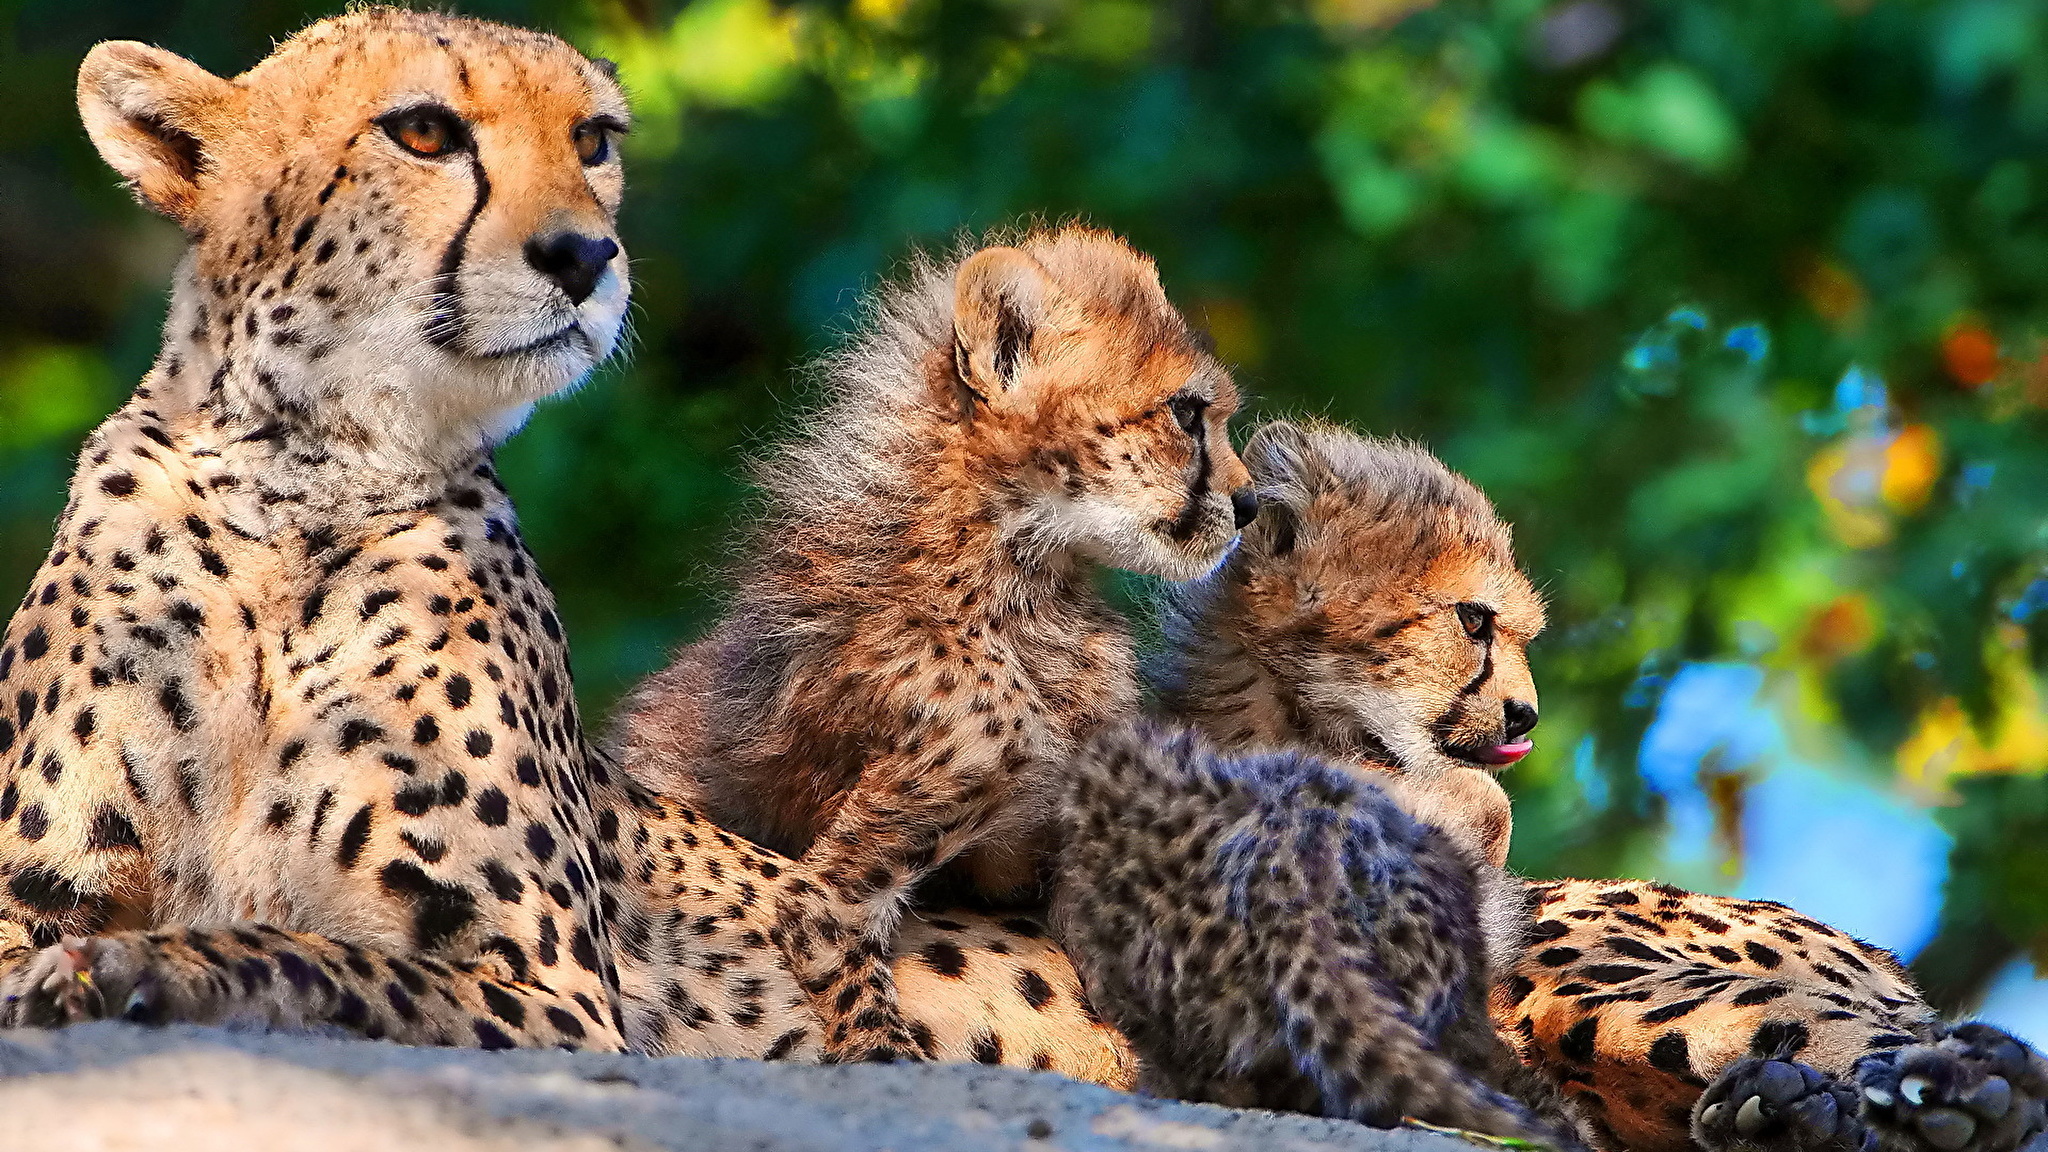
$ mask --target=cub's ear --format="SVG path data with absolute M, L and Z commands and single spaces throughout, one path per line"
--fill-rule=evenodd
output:
M 80 113 L 89 135 L 101 155 L 132 187 L 140 201 L 181 224 L 189 224 L 197 203 L 197 179 L 208 163 L 206 138 L 237 91 L 233 85 L 174 53 L 131 41 L 108 41 L 94 46 L 80 68 L 77 91 Z
M 1255 482 L 1261 512 L 1244 539 L 1247 545 L 1277 557 L 1291 553 L 1296 545 L 1310 501 L 1334 479 L 1310 429 L 1285 420 L 1269 422 L 1257 428 L 1240 455 Z
M 977 400 L 985 402 L 1014 384 L 1020 365 L 1030 353 L 1033 332 L 1044 322 L 1053 288 L 1049 274 L 1035 259 L 1018 249 L 998 246 L 980 250 L 961 264 L 955 275 L 955 357 L 964 414 L 971 415 L 971 405 Z

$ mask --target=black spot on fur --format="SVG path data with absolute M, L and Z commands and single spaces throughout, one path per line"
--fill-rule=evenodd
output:
M 1788 1059 L 1803 1050 L 1810 1040 L 1807 1025 L 1800 1021 L 1770 1020 L 1759 1026 L 1752 1037 L 1751 1055 L 1761 1058 Z
M 370 835 L 373 813 L 371 804 L 364 804 L 350 819 L 339 840 L 336 855 L 337 865 L 344 870 L 352 869 L 357 863 Z
M 83 895 L 68 878 L 52 869 L 39 866 L 28 866 L 17 871 L 8 880 L 9 891 L 21 903 L 37 911 L 52 915 L 74 913 L 83 901 Z
M 123 814 L 110 806 L 102 806 L 95 816 L 88 835 L 88 847 L 97 850 L 115 850 L 119 849 L 140 850 L 143 845 L 132 822 Z
M 1683 1033 L 1675 1030 L 1660 1034 L 1650 1047 L 1649 1058 L 1652 1066 L 1675 1075 L 1692 1076 L 1693 1072 L 1690 1061 L 1688 1040 Z
M 1559 1039 L 1559 1053 L 1575 1064 L 1589 1064 L 1594 1058 L 1597 1040 L 1598 1017 L 1589 1017 L 1580 1021 L 1565 1032 Z
M 1054 991 L 1050 985 L 1038 972 L 1026 969 L 1019 977 L 1018 984 L 1020 993 L 1024 999 L 1033 1009 L 1042 1010 L 1053 999 Z
M 983 1029 L 972 1038 L 970 1049 L 971 1060 L 985 1064 L 1000 1064 L 1002 1059 L 1002 1046 L 1000 1038 L 991 1030 Z
M 487 1006 L 494 1015 L 516 1028 L 524 1027 L 525 1009 L 523 1004 L 515 997 L 495 985 L 487 983 L 480 985 L 480 991 Z
M 1653 1024 L 1666 1023 L 1685 1016 L 1706 1002 L 1706 998 L 1702 997 L 1673 1002 L 1647 1012 L 1642 1017 L 1643 1022 Z
M 414 942 L 421 951 L 435 951 L 469 926 L 476 914 L 473 896 L 464 888 L 435 881 L 416 865 L 406 860 L 393 860 L 380 871 L 380 881 L 386 892 L 407 901 L 414 910 Z
M 935 941 L 927 946 L 920 954 L 924 963 L 936 973 L 951 978 L 958 978 L 963 975 L 966 965 L 966 956 L 958 946 L 948 941 Z

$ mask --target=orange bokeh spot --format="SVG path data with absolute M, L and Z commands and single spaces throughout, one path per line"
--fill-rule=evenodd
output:
M 1878 631 L 1877 613 L 1869 597 L 1862 593 L 1851 593 L 1837 599 L 1813 615 L 1809 620 L 1801 638 L 1801 648 L 1804 654 L 1820 663 L 1829 664 L 1865 651 L 1876 638 Z
M 1942 455 L 1939 436 L 1932 427 L 1924 424 L 1911 424 L 1901 429 L 1886 447 L 1880 489 L 1883 500 L 1895 510 L 1904 513 L 1916 512 L 1925 505 L 1941 473 Z
M 2001 363 L 1998 345 L 1991 333 L 1975 321 L 1962 321 L 1950 326 L 1942 340 L 1941 353 L 1946 372 L 1960 385 L 1974 389 L 1989 383 L 1998 375 Z

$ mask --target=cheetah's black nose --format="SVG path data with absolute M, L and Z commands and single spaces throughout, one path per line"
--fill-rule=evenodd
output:
M 1506 742 L 1511 743 L 1518 741 L 1537 726 L 1539 716 L 1536 707 L 1518 699 L 1507 699 L 1504 703 L 1504 709 L 1506 725 Z
M 1233 491 L 1230 498 L 1233 510 L 1235 525 L 1238 529 L 1243 529 L 1255 519 L 1260 505 L 1255 490 L 1248 486 Z
M 532 267 L 555 282 L 574 304 L 580 304 L 591 295 L 599 278 L 620 249 L 611 238 L 587 236 L 572 232 L 562 232 L 551 235 L 529 238 L 524 247 L 525 256 Z

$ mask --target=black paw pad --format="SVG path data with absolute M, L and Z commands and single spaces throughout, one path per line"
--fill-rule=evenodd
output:
M 1729 1067 L 1702 1096 L 1694 1115 L 1694 1136 L 1704 1149 L 1741 1147 L 1793 1150 L 1856 1149 L 1861 1143 L 1862 1126 L 1857 1117 L 1856 1089 L 1828 1080 L 1813 1068 L 1787 1060 L 1745 1059 Z

